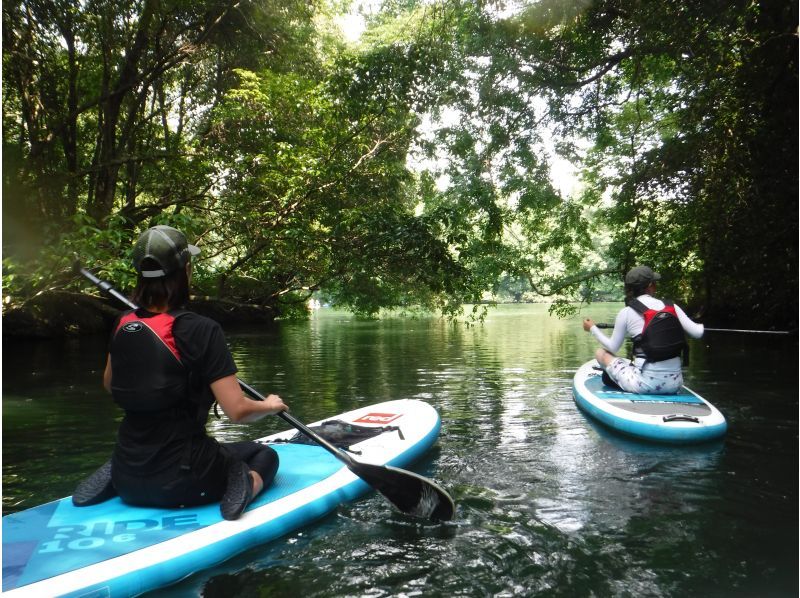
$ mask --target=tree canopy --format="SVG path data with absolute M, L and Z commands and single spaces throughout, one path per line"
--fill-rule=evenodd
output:
M 348 42 L 336 22 L 350 2 L 318 0 L 199 1 L 97 0 L 77 4 L 55 0 L 19 0 L 3 3 L 3 270 L 6 304 L 71 284 L 69 266 L 73 252 L 124 288 L 133 282 L 128 250 L 141 230 L 158 222 L 177 226 L 203 248 L 195 283 L 202 294 L 271 306 L 281 315 L 293 314 L 316 291 L 360 313 L 373 314 L 382 308 L 417 305 L 451 314 L 494 293 L 553 301 L 556 311 L 568 311 L 572 302 L 606 297 L 629 267 L 644 262 L 665 275 L 662 292 L 716 323 L 755 327 L 797 327 L 797 6 L 775 1 L 643 2 L 631 0 L 495 2 L 384 0 L 365 15 L 366 30 L 357 42 Z M 569 160 L 581 177 L 579 190 L 566 197 L 551 178 L 554 158 Z

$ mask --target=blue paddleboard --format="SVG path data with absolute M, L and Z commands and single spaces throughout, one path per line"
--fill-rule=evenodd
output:
M 177 582 L 195 572 L 217 564 L 253 546 L 270 541 L 333 511 L 337 506 L 365 494 L 372 489 L 332 455 L 317 445 L 284 443 L 296 433 L 292 430 L 259 439 L 263 442 L 285 442 L 270 445 L 279 453 L 280 463 L 274 483 L 255 499 L 238 521 L 222 520 L 218 503 L 191 508 L 164 509 L 127 506 L 118 497 L 94 506 L 76 508 L 69 497 L 3 517 L 2 528 L 3 593 L 11 597 L 71 596 L 114 597 L 132 596 Z M 403 467 L 422 456 L 437 439 L 441 423 L 436 409 L 419 400 L 398 400 L 373 405 L 329 418 L 367 427 L 397 426 L 401 431 L 387 431 L 351 446 L 360 462 Z

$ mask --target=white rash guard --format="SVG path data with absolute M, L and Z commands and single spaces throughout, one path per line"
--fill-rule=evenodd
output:
M 644 326 L 644 318 L 631 307 L 626 306 L 617 314 L 611 338 L 607 337 L 597 326 L 592 326 L 590 332 L 604 348 L 615 354 L 621 347 L 626 337 L 634 337 L 642 333 Z M 704 325 L 691 320 L 678 305 L 674 305 L 677 316 L 685 332 L 692 338 L 701 338 L 704 332 Z M 681 367 L 681 357 L 675 357 L 663 361 L 647 363 L 647 369 L 655 372 L 680 371 Z M 637 298 L 642 303 L 649 309 L 659 310 L 664 308 L 665 304 L 660 300 L 644 293 Z M 635 363 L 640 369 L 644 363 L 643 358 L 636 358 Z

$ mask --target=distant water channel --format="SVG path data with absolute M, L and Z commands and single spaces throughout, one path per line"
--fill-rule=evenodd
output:
M 299 418 L 309 422 L 357 407 L 391 399 L 414 398 L 430 402 L 442 414 L 442 434 L 434 450 L 412 469 L 442 483 L 459 503 L 456 521 L 441 525 L 422 523 L 395 513 L 374 493 L 272 544 L 262 545 L 154 595 L 223 597 L 458 596 L 797 596 L 798 584 L 798 339 L 713 332 L 692 345 L 686 383 L 716 405 L 728 417 L 729 431 L 724 441 L 681 449 L 624 439 L 594 425 L 576 409 L 571 392 L 572 373 L 593 354 L 595 343 L 580 327 L 580 316 L 565 321 L 548 316 L 546 305 L 507 305 L 492 310 L 483 326 L 454 325 L 438 318 L 393 318 L 363 322 L 341 312 L 319 309 L 309 322 L 280 324 L 269 330 L 227 331 L 242 378 L 264 392 L 279 392 Z M 121 415 L 100 386 L 106 340 L 102 338 L 3 343 L 2 458 L 4 515 L 67 495 L 79 480 L 108 456 Z M 217 437 L 233 440 L 262 436 L 286 428 L 275 417 L 247 426 L 219 420 L 210 425 Z M 599 321 L 612 321 L 619 304 L 601 304 L 584 311 Z

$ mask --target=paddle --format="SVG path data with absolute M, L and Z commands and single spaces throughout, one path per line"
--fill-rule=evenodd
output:
M 359 462 L 321 437 L 301 422 L 286 412 L 276 414 L 310 439 L 321 446 L 346 465 L 349 470 L 381 494 L 401 512 L 418 517 L 444 521 L 452 519 L 455 511 L 455 504 L 447 492 L 431 480 L 408 471 L 389 466 L 376 465 Z M 74 269 L 94 284 L 102 291 L 117 299 L 133 310 L 139 308 L 133 302 L 117 291 L 108 283 L 98 278 L 75 261 Z M 263 401 L 264 397 L 253 388 L 241 380 L 237 380 L 242 390 L 253 399 Z
M 788 335 L 793 333 L 789 331 L 754 330 L 746 329 L 712 328 L 704 327 L 704 331 L 717 332 L 749 333 L 764 334 L 769 334 Z M 596 323 L 597 327 L 603 329 L 610 329 L 614 327 L 614 325 L 609 323 Z
M 419 517 L 445 521 L 452 519 L 455 508 L 453 500 L 441 487 L 431 480 L 411 472 L 390 466 L 368 464 L 356 460 L 333 445 L 288 413 L 280 411 L 277 415 L 321 446 L 347 466 L 349 470 L 379 492 L 401 512 Z M 243 391 L 255 400 L 264 400 L 263 396 L 243 381 L 239 380 L 239 384 Z

